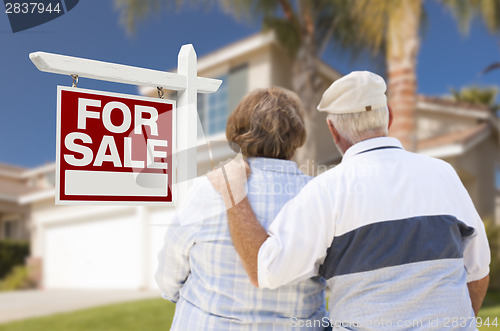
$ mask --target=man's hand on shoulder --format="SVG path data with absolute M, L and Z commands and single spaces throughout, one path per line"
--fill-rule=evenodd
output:
M 232 160 L 221 165 L 207 175 L 214 189 L 221 194 L 227 209 L 228 222 L 230 231 L 234 246 L 241 258 L 244 267 L 253 285 L 258 287 L 258 253 L 260 248 L 268 237 L 267 232 L 258 221 L 246 197 L 245 185 L 250 174 L 250 168 L 243 158 L 240 154 Z
M 207 174 L 207 176 L 215 190 L 220 193 L 228 210 L 233 207 L 245 198 L 247 193 L 245 185 L 250 174 L 250 168 L 247 162 L 245 162 L 242 155 L 238 154 L 235 158 L 227 162 L 221 164 L 212 171 Z

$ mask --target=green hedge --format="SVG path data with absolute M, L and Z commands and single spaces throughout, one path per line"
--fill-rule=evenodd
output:
M 490 246 L 491 254 L 490 274 L 490 278 L 489 289 L 500 290 L 500 226 L 494 224 L 493 219 L 489 218 L 485 220 L 484 219 L 484 223 Z
M 28 241 L 10 240 L 0 240 L 0 279 L 3 279 L 6 275 L 10 273 L 12 269 L 16 266 L 25 264 L 25 260 L 28 255 L 30 250 Z

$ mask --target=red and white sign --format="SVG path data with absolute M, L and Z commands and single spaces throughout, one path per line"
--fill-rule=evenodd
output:
M 175 129 L 175 101 L 149 98 L 144 97 L 58 86 L 57 135 L 56 160 L 57 164 L 56 177 L 56 204 L 162 204 L 174 202 L 172 188 L 175 173 L 173 160 Z

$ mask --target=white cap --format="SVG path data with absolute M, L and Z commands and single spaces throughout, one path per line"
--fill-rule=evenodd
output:
M 321 100 L 317 108 L 320 111 L 324 111 L 333 114 L 338 114 L 355 113 L 367 111 L 374 109 L 381 108 L 387 105 L 387 99 L 385 94 L 386 90 L 386 85 L 384 79 L 378 75 L 368 71 L 355 71 L 333 82 L 329 88 L 324 92 Z

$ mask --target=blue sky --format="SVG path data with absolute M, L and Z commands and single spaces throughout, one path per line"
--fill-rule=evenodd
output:
M 192 43 L 200 56 L 259 31 L 259 26 L 239 22 L 215 9 L 208 11 L 191 9 L 180 12 L 165 12 L 155 15 L 139 25 L 135 36 L 129 36 L 119 21 L 119 15 L 110 0 L 82 0 L 72 11 L 48 23 L 22 32 L 12 34 L 6 13 L 0 13 L 0 42 L 1 46 L 0 77 L 0 162 L 27 167 L 37 166 L 55 161 L 56 109 L 56 85 L 71 85 L 71 77 L 41 72 L 31 63 L 28 56 L 30 52 L 43 51 L 161 70 L 176 67 L 178 51 L 183 44 Z M 422 43 L 418 59 L 419 94 L 440 95 L 448 93 L 450 87 L 458 88 L 472 84 L 478 84 L 483 86 L 500 85 L 500 69 L 481 77 L 479 73 L 487 65 L 500 59 L 499 35 L 490 35 L 482 23 L 474 23 L 468 36 L 461 36 L 451 13 L 433 1 L 426 1 L 429 24 Z M 133 86 L 86 79 L 81 79 L 78 86 L 83 88 L 137 94 L 137 88 Z M 341 72 L 346 73 L 353 70 L 372 69 L 370 63 L 354 63 L 337 55 L 327 54 L 325 60 Z

